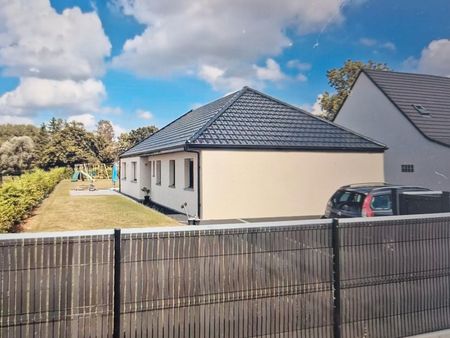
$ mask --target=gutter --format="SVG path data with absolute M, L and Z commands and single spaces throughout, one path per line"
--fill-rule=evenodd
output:
M 201 152 L 196 150 L 189 150 L 189 145 L 186 143 L 184 147 L 184 152 L 191 153 L 195 153 L 197 156 L 197 215 L 198 219 L 201 219 L 201 191 L 200 186 L 201 188 L 200 175 L 200 170 L 201 170 L 200 166 L 200 162 Z

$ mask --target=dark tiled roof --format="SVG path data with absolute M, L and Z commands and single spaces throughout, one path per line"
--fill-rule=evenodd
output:
M 418 130 L 431 140 L 450 147 L 450 78 L 431 75 L 368 70 L 363 70 L 375 84 L 391 101 L 411 122 Z M 423 106 L 430 114 L 429 116 L 420 114 L 413 106 L 418 104 Z
M 142 142 L 125 152 L 122 156 L 130 156 L 149 153 L 177 147 L 187 146 L 191 148 L 242 148 L 267 149 L 332 150 L 363 151 L 383 151 L 385 146 L 334 124 L 314 116 L 298 108 L 289 105 L 245 86 L 241 91 L 236 92 L 218 100 L 189 112 L 165 127 Z

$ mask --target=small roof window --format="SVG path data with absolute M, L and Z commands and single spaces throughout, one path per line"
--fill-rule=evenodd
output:
M 412 105 L 420 114 L 425 116 L 429 116 L 431 115 L 430 113 L 423 105 L 419 104 L 412 104 Z

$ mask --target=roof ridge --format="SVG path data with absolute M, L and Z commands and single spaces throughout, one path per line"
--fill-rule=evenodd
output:
M 247 87 L 248 89 L 249 90 L 254 92 L 264 97 L 286 106 L 291 108 L 299 112 L 311 117 L 328 124 L 337 128 L 345 131 L 360 137 L 368 141 L 376 144 L 387 149 L 386 145 L 382 143 L 372 139 L 364 135 L 358 133 L 352 130 L 346 128 L 333 122 L 320 117 L 315 115 L 300 108 L 280 100 L 273 97 L 267 94 L 260 92 L 259 91 L 252 88 Z
M 213 116 L 198 130 L 187 140 L 186 139 L 186 143 L 190 143 L 193 142 L 210 126 L 239 98 L 249 89 L 246 85 L 242 89 L 234 93 L 234 96 L 230 98 L 230 100 L 223 105 L 214 116 Z

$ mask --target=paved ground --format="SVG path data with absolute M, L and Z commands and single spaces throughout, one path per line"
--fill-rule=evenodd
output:
M 113 190 L 108 189 L 105 189 L 101 190 L 96 190 L 92 191 L 86 190 L 70 190 L 70 196 L 102 196 L 115 195 L 119 195 L 119 193 Z

